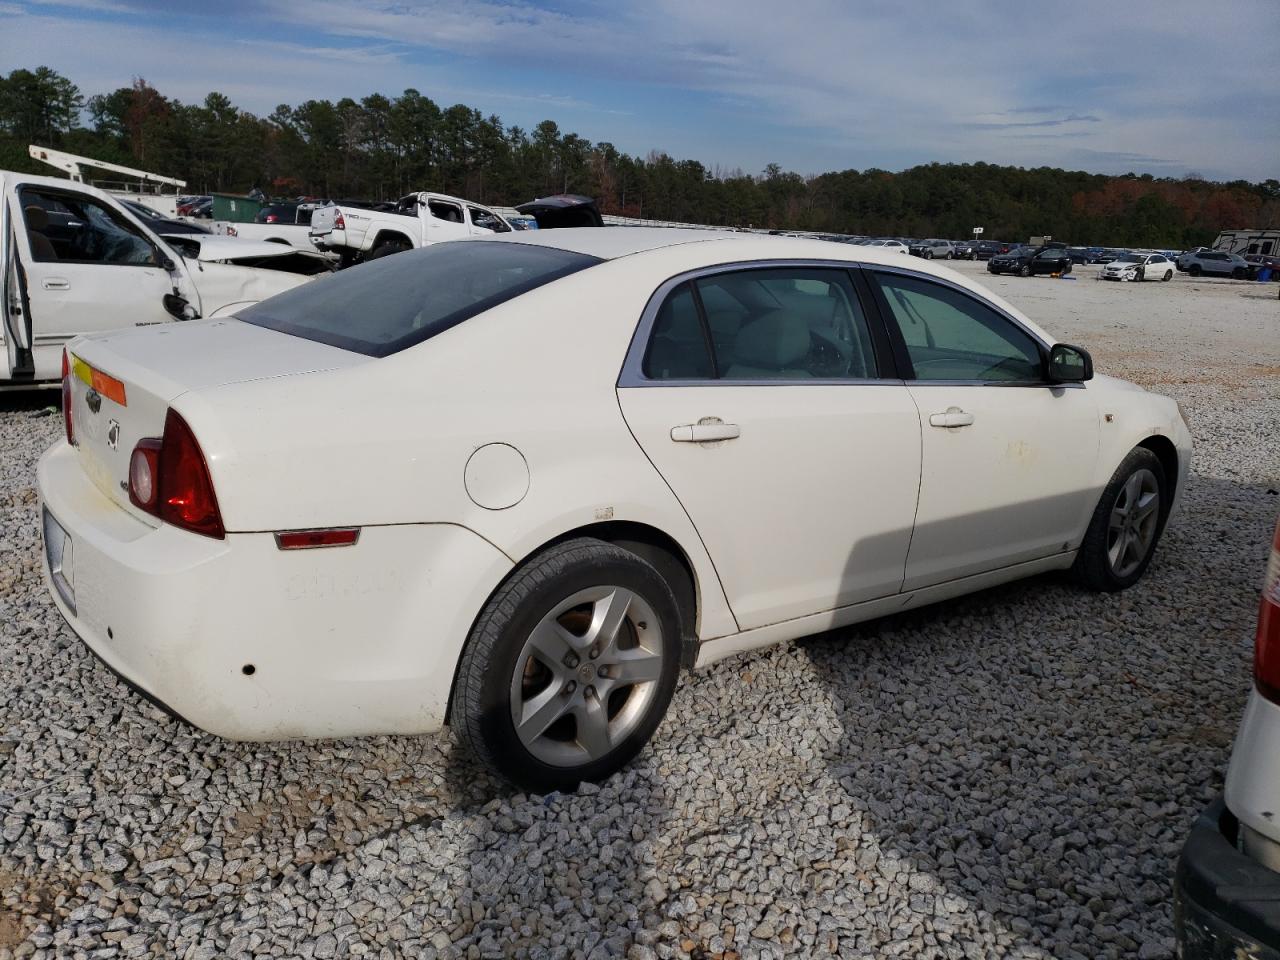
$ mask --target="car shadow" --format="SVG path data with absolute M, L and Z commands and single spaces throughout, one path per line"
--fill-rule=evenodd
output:
M 912 908 L 943 921 L 934 927 L 963 938 L 958 918 L 988 915 L 996 925 L 1053 956 L 1172 956 L 1171 875 L 1188 825 L 1221 787 L 1230 745 L 1247 694 L 1258 573 L 1265 561 L 1277 506 L 1273 487 L 1192 477 L 1179 522 L 1170 526 L 1143 581 L 1118 595 L 1089 593 L 1056 573 L 802 640 L 798 647 L 825 683 L 842 731 L 825 755 L 831 774 L 845 788 L 853 818 L 861 818 L 866 865 L 887 862 L 911 874 Z M 1240 545 L 1233 550 L 1203 548 L 1220 540 Z

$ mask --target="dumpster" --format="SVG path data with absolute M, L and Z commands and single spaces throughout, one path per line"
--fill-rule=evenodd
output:
M 258 212 L 270 201 L 251 199 L 247 196 L 213 193 L 212 220 L 228 221 L 235 223 L 253 223 Z

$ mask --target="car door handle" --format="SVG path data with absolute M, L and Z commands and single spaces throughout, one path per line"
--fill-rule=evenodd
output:
M 719 422 L 681 425 L 672 428 L 670 434 L 672 440 L 678 442 L 703 442 L 727 440 L 738 438 L 741 431 L 738 425 Z
M 953 428 L 967 426 L 974 423 L 974 415 L 964 411 L 957 407 L 951 407 L 946 412 L 932 414 L 929 419 L 931 426 L 943 428 Z
M 48 290 L 66 290 L 70 288 L 70 284 L 66 279 L 60 278 L 55 278 L 51 277 L 42 279 L 42 288 Z

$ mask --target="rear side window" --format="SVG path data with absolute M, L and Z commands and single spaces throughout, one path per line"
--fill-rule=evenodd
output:
M 872 379 L 878 375 L 868 326 L 846 271 L 820 268 L 788 267 L 724 272 L 680 284 L 667 296 L 656 317 L 642 373 L 651 380 L 786 381 Z
M 601 262 L 598 258 L 547 247 L 477 240 L 442 243 L 376 260 L 303 285 L 246 308 L 237 315 L 245 322 L 375 357 L 388 356 L 427 339 L 493 307 L 560 278 Z

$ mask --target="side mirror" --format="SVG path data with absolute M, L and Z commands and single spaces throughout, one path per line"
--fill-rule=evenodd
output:
M 162 299 L 166 311 L 177 320 L 188 320 L 199 319 L 199 314 L 191 304 L 184 298 L 175 294 L 165 294 Z
M 1083 382 L 1093 378 L 1093 363 L 1090 354 L 1082 348 L 1067 344 L 1060 343 L 1053 346 L 1050 350 L 1047 366 L 1047 379 L 1054 383 L 1068 383 Z

